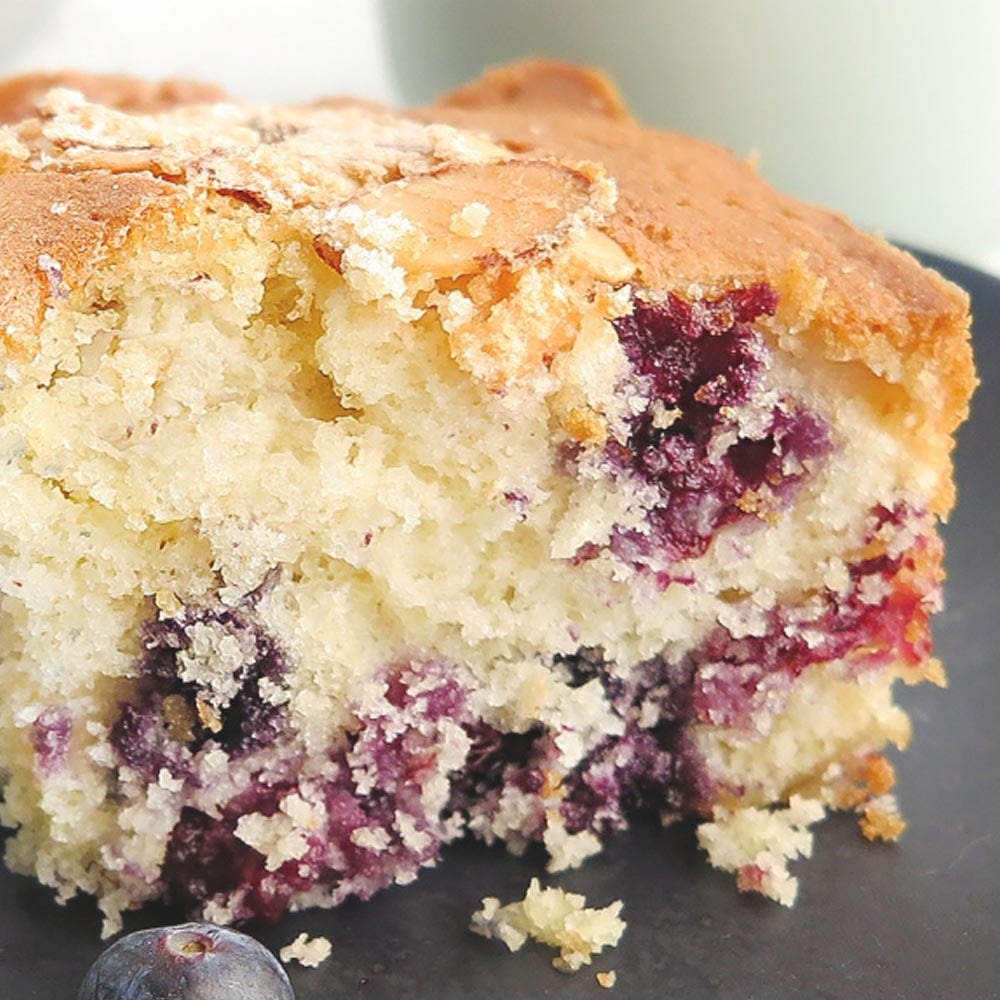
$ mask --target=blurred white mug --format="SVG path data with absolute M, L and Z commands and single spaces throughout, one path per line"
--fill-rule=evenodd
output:
M 477 75 L 484 67 L 529 55 L 545 54 L 602 67 L 618 82 L 635 114 L 648 123 L 700 135 L 726 145 L 741 155 L 759 152 L 761 173 L 790 193 L 843 210 L 861 224 L 902 240 L 1000 271 L 1000 4 L 994 0 L 741 0 L 505 0 L 382 0 L 382 27 L 400 99 L 419 104 Z
M 0 74 L 4 74 L 11 63 L 15 62 L 23 46 L 47 26 L 52 9 L 56 6 L 57 0 L 29 0 L 23 3 L 16 0 L 0 0 Z

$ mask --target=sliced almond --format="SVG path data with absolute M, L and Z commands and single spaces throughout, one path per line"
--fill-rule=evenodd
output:
M 54 169 L 70 173 L 99 170 L 112 174 L 147 173 L 168 181 L 182 181 L 185 177 L 185 170 L 178 158 L 168 150 L 151 146 L 110 148 L 75 145 L 64 150 L 61 155 L 53 164 Z
M 614 205 L 615 188 L 596 166 L 567 164 L 548 160 L 510 160 L 501 162 L 460 164 L 390 183 L 352 200 L 353 215 L 369 220 L 404 217 L 413 227 L 396 238 L 390 248 L 397 264 L 409 272 L 427 274 L 437 280 L 478 274 L 493 266 L 524 264 L 550 254 L 565 240 L 602 220 Z M 336 251 L 358 240 L 370 242 L 366 235 L 374 227 L 342 222 L 338 229 L 318 241 L 326 246 L 317 250 L 325 260 L 337 260 Z M 452 220 L 470 205 L 484 206 L 483 223 L 473 234 L 456 230 Z
M 583 273 L 587 273 L 616 285 L 627 281 L 636 271 L 636 265 L 619 245 L 604 233 L 597 229 L 591 229 L 573 241 L 569 249 L 570 263 L 575 266 Z
M 247 205 L 257 212 L 262 213 L 267 213 L 271 211 L 271 202 L 261 193 L 247 188 L 227 187 L 216 188 L 218 194 L 230 197 Z

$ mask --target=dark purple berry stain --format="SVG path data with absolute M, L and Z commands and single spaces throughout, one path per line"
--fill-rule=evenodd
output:
M 685 762 L 677 746 L 678 726 L 662 725 L 652 730 L 644 730 L 630 723 L 622 736 L 602 743 L 570 777 L 566 783 L 567 793 L 561 809 L 567 828 L 572 833 L 590 829 L 602 835 L 625 827 L 629 819 L 641 814 L 683 809 L 684 803 L 682 771 Z
M 128 766 L 148 783 L 154 781 L 163 769 L 175 778 L 185 776 L 189 771 L 192 756 L 184 738 L 176 736 L 171 732 L 162 694 L 154 690 L 147 690 L 139 703 L 126 703 L 121 706 L 118 718 L 111 728 L 110 741 L 119 763 Z
M 470 714 L 467 695 L 454 667 L 438 660 L 406 661 L 385 670 L 381 694 L 356 707 L 351 733 L 324 755 L 306 754 L 291 734 L 262 716 L 266 740 L 244 728 L 252 716 L 241 701 L 239 714 L 213 733 L 197 727 L 184 707 L 196 702 L 198 694 L 178 679 L 176 659 L 195 621 L 240 631 L 245 647 L 253 652 L 239 672 L 241 695 L 263 676 L 279 682 L 287 666 L 274 645 L 252 621 L 252 609 L 218 613 L 197 610 L 148 628 L 141 671 L 148 687 L 140 700 L 124 708 L 113 733 L 121 759 L 153 781 L 163 766 L 188 778 L 184 788 L 199 786 L 197 746 L 220 748 L 250 769 L 242 791 L 209 815 L 189 804 L 182 808 L 168 845 L 160 882 L 169 897 L 196 912 L 211 899 L 228 907 L 233 919 L 278 920 L 297 895 L 321 889 L 335 902 L 353 895 L 364 899 L 395 881 L 406 881 L 437 858 L 442 844 L 467 824 L 486 832 L 508 788 L 525 797 L 520 833 L 526 840 L 542 840 L 553 801 L 553 775 L 559 771 L 556 733 L 539 724 L 523 733 L 505 733 Z M 845 594 L 827 593 L 812 611 L 779 607 L 768 613 L 765 635 L 737 639 L 720 626 L 679 664 L 655 657 L 623 677 L 595 648 L 556 658 L 553 666 L 572 687 L 597 682 L 625 727 L 622 735 L 604 740 L 560 783 L 559 807 L 569 833 L 591 830 L 601 835 L 622 828 L 638 814 L 695 811 L 717 790 L 694 748 L 690 727 L 701 722 L 752 729 L 755 710 L 775 708 L 807 666 L 833 658 L 854 658 L 858 672 L 898 660 L 919 665 L 930 653 L 927 594 L 936 591 L 939 552 L 933 538 L 923 537 L 903 555 L 890 555 L 880 537 L 919 519 L 904 506 L 875 510 L 865 555 L 849 568 L 851 585 Z M 307 836 L 303 854 L 269 871 L 266 857 L 236 836 L 239 822 L 245 815 L 275 816 L 293 794 L 317 808 L 320 820 Z M 427 794 L 434 787 L 448 789 L 447 801 Z
M 192 756 L 209 743 L 236 757 L 276 741 L 284 732 L 284 710 L 261 696 L 261 682 L 267 680 L 280 687 L 288 670 L 286 658 L 272 637 L 257 623 L 251 603 L 237 608 L 189 608 L 177 617 L 152 620 L 144 625 L 142 639 L 144 650 L 137 665 L 136 699 L 123 705 L 111 732 L 111 742 L 121 762 L 152 782 L 164 767 L 177 778 L 186 772 Z M 245 653 L 232 674 L 235 692 L 220 710 L 205 709 L 207 692 L 198 684 L 182 678 L 178 655 L 191 647 L 197 626 L 209 626 L 213 634 L 236 644 Z
M 223 710 L 217 726 L 207 726 L 199 716 L 194 721 L 196 747 L 210 739 L 235 755 L 271 743 L 280 735 L 282 710 L 261 698 L 260 684 L 264 679 L 280 685 L 289 668 L 285 657 L 273 639 L 257 622 L 250 608 L 191 609 L 179 618 L 158 620 L 147 624 L 144 637 L 145 655 L 139 667 L 140 676 L 154 679 L 162 696 L 181 695 L 189 700 L 197 715 L 198 685 L 180 680 L 178 669 L 178 652 L 190 648 L 193 626 L 208 625 L 218 634 L 234 639 L 247 653 L 234 674 L 239 689 Z
M 118 940 L 103 952 L 89 970 L 77 995 L 77 1000 L 294 1000 L 294 993 L 287 976 L 277 959 L 256 940 L 234 930 L 207 924 L 185 924 L 135 932 Z
M 637 298 L 632 313 L 615 321 L 618 335 L 629 360 L 638 373 L 649 380 L 653 396 L 668 406 L 699 406 L 713 409 L 744 404 L 757 387 L 766 361 L 766 349 L 760 335 L 751 325 L 764 316 L 773 316 L 778 306 L 778 294 L 768 285 L 761 283 L 742 289 L 733 290 L 714 299 L 700 299 L 689 302 L 672 293 L 658 303 Z M 712 417 L 703 411 L 691 410 L 694 416 Z
M 776 683 L 786 686 L 812 664 L 852 657 L 858 670 L 876 669 L 897 660 L 914 667 L 926 661 L 932 651 L 929 617 L 933 610 L 925 595 L 937 593 L 939 551 L 931 540 L 923 537 L 909 552 L 892 556 L 885 552 L 860 560 L 849 567 L 851 585 L 846 595 L 822 592 L 820 606 L 806 622 L 781 606 L 768 612 L 766 635 L 734 638 L 720 626 L 710 633 L 690 659 L 691 679 L 689 713 L 693 721 L 736 727 L 746 726 L 752 712 L 764 706 Z M 909 514 L 903 505 L 893 511 L 881 508 L 875 512 L 876 529 L 886 523 L 902 523 Z M 866 594 L 881 592 L 881 597 L 864 599 Z
M 561 813 L 570 833 L 590 830 L 602 835 L 623 828 L 639 814 L 695 811 L 718 792 L 692 741 L 691 726 L 700 723 L 745 728 L 752 737 L 754 712 L 776 710 L 796 679 L 812 664 L 844 658 L 858 671 L 876 670 L 894 661 L 919 667 L 931 654 L 929 619 L 939 579 L 939 547 L 933 536 L 920 536 L 912 550 L 892 556 L 876 540 L 885 524 L 898 528 L 919 518 L 903 504 L 895 509 L 876 508 L 864 557 L 849 567 L 850 585 L 844 594 L 825 593 L 820 605 L 805 616 L 799 608 L 779 607 L 768 614 L 765 635 L 738 639 L 719 626 L 679 664 L 657 656 L 631 672 L 627 680 L 606 663 L 600 649 L 580 648 L 575 654 L 556 658 L 555 667 L 573 687 L 597 681 L 626 727 L 623 734 L 603 741 L 562 782 Z M 468 816 L 495 814 L 503 787 L 512 785 L 525 794 L 540 796 L 536 817 L 519 830 L 527 839 L 541 839 L 545 829 L 543 796 L 551 760 L 552 733 L 540 727 L 521 735 L 504 734 L 480 723 L 470 728 L 472 746 L 465 770 L 453 784 L 452 807 Z M 652 717 L 653 725 L 639 723 Z
M 627 438 L 608 443 L 605 454 L 615 475 L 631 475 L 656 488 L 660 500 L 647 512 L 648 531 L 617 529 L 609 547 L 618 558 L 638 569 L 702 555 L 719 527 L 756 515 L 761 506 L 758 492 L 766 488 L 765 505 L 783 502 L 807 472 L 808 464 L 831 448 L 826 426 L 816 415 L 785 401 L 772 405 L 756 436 L 739 430 L 732 411 L 753 403 L 768 362 L 768 348 L 753 324 L 776 311 L 779 296 L 768 284 L 758 284 L 690 302 L 672 294 L 657 303 L 636 297 L 632 313 L 615 321 L 620 342 L 649 399 L 647 407 L 631 420 Z M 594 557 L 599 550 L 591 545 L 579 553 L 580 560 Z M 735 441 L 720 444 L 723 435 L 735 433 Z M 663 584 L 674 578 L 664 574 Z
M 43 774 L 51 774 L 66 762 L 72 728 L 72 721 L 66 710 L 57 706 L 51 706 L 42 711 L 31 727 L 30 738 L 39 771 Z
M 530 497 L 522 490 L 513 489 L 503 492 L 503 498 L 515 513 L 517 520 L 521 522 L 527 519 L 531 503 Z
M 937 593 L 940 548 L 934 539 L 923 535 L 909 552 L 892 556 L 883 551 L 849 566 L 851 585 L 844 596 L 826 592 L 821 607 L 805 620 L 791 608 L 777 607 L 769 613 L 765 635 L 736 639 L 720 625 L 680 664 L 671 664 L 658 657 L 641 666 L 628 684 L 608 671 L 598 650 L 585 649 L 562 660 L 574 685 L 600 680 L 615 711 L 627 721 L 624 736 L 604 741 L 567 779 L 562 811 L 570 832 L 588 829 L 603 832 L 624 827 L 631 815 L 650 810 L 690 811 L 713 790 L 690 745 L 689 726 L 699 723 L 731 727 L 750 727 L 756 710 L 775 710 L 795 679 L 812 664 L 846 658 L 858 672 L 881 668 L 893 661 L 919 667 L 932 653 L 929 619 L 932 609 L 925 595 Z M 869 546 L 883 524 L 901 525 L 915 516 L 904 504 L 893 510 L 876 509 Z M 636 726 L 642 706 L 654 703 L 657 722 L 650 730 Z
M 503 732 L 479 719 L 465 726 L 471 745 L 464 767 L 453 779 L 447 813 L 467 818 L 477 815 L 490 815 L 496 811 L 504 788 L 512 786 L 529 795 L 541 793 L 545 779 L 546 762 L 551 754 L 551 733 L 543 726 L 537 725 L 522 733 Z M 540 822 L 528 835 L 540 838 L 545 828 Z
M 439 806 L 431 810 L 425 795 L 430 782 L 451 776 L 441 768 L 442 748 L 449 739 L 462 738 L 462 724 L 468 724 L 465 689 L 453 678 L 454 671 L 438 663 L 408 663 L 387 672 L 383 699 L 357 713 L 356 730 L 343 746 L 332 750 L 319 769 L 308 770 L 295 762 L 287 769 L 292 778 L 272 783 L 261 774 L 250 789 L 226 805 L 217 819 L 190 808 L 184 810 L 171 836 L 162 875 L 169 896 L 194 909 L 207 900 L 222 897 L 232 905 L 236 919 L 278 920 L 294 895 L 320 886 L 332 891 L 338 899 L 353 895 L 364 899 L 398 879 L 406 879 L 437 859 L 444 835 Z M 275 815 L 286 796 L 294 792 L 321 806 L 326 820 L 310 835 L 305 854 L 269 872 L 264 856 L 236 837 L 239 818 L 250 813 Z

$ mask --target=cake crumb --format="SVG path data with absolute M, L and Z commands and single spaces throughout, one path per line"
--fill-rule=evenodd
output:
M 582 966 L 590 964 L 592 956 L 618 943 L 627 925 L 619 916 L 623 905 L 620 899 L 601 909 L 587 908 L 585 897 L 557 888 L 542 888 L 537 878 L 532 879 L 524 899 L 502 906 L 494 896 L 483 899 L 481 909 L 472 915 L 470 930 L 485 937 L 499 939 L 512 951 L 518 951 L 529 938 L 560 951 L 552 964 L 559 971 L 568 973 L 578 971 Z
M 895 797 L 889 793 L 874 799 L 864 805 L 859 823 L 862 834 L 870 841 L 878 840 L 893 842 L 899 839 L 907 825 L 900 812 Z
M 737 873 L 737 885 L 740 890 L 758 892 L 786 906 L 794 904 L 799 882 L 788 872 L 788 862 L 797 858 L 811 856 L 814 837 L 808 827 L 824 816 L 825 810 L 822 802 L 793 795 L 785 809 L 743 808 L 732 811 L 720 808 L 715 809 L 713 822 L 702 824 L 698 830 L 698 839 L 714 867 Z
M 940 688 L 947 688 L 948 684 L 948 678 L 943 664 L 940 659 L 933 657 L 927 660 L 924 666 L 922 674 L 922 678 Z
M 595 975 L 596 980 L 601 987 L 605 989 L 610 989 L 615 986 L 617 979 L 617 974 L 615 970 L 609 970 L 607 971 L 597 972 Z
M 548 824 L 543 835 L 543 843 L 550 856 L 546 871 L 553 873 L 579 868 L 588 859 L 601 851 L 602 845 L 599 839 L 593 832 L 585 830 L 572 835 L 567 831 L 564 823 L 559 822 L 560 817 L 556 816 L 548 818 Z
M 332 944 L 327 938 L 322 936 L 310 939 L 304 931 L 291 943 L 280 950 L 279 956 L 282 962 L 286 964 L 296 960 L 300 965 L 310 968 L 316 968 L 329 958 L 332 951 Z

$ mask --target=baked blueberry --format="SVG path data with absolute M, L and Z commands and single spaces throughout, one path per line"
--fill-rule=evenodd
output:
M 294 1000 L 294 994 L 287 976 L 276 958 L 256 940 L 237 931 L 209 924 L 190 923 L 135 932 L 122 938 L 106 949 L 90 969 L 79 991 L 77 1000 Z

